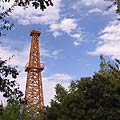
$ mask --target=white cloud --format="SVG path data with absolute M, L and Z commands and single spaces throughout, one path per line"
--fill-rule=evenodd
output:
M 71 30 L 75 30 L 77 27 L 77 25 L 75 19 L 71 19 L 67 18 L 69 19 L 64 19 L 63 22 L 62 20 L 59 28 L 63 31 L 69 34 L 73 31 Z
M 54 81 L 65 82 L 71 82 L 69 81 L 73 80 L 73 76 L 71 76 L 67 74 L 61 73 L 63 74 L 59 73 L 55 73 L 57 74 L 53 74 L 47 77 L 47 79 Z
M 55 23 L 50 25 L 50 31 L 54 32 L 53 33 L 53 36 L 56 37 L 62 35 L 61 31 L 62 32 L 63 32 L 69 35 L 70 37 L 75 38 L 75 41 L 72 43 L 75 45 L 80 45 L 83 38 L 83 34 L 81 30 L 79 29 L 81 28 L 78 28 L 77 20 L 75 19 L 68 18 L 64 18 L 60 23 Z
M 54 90 L 56 83 L 55 81 L 50 81 L 45 77 L 44 76 L 42 80 L 43 82 L 43 92 L 45 105 L 49 105 L 50 104 L 50 100 L 54 98 L 55 92 L 55 88 Z
M 49 57 L 50 55 L 49 54 L 49 50 L 45 49 L 42 47 L 41 47 L 40 51 L 41 51 L 40 55 L 43 57 Z
M 116 9 L 116 6 L 112 7 L 111 9 L 107 10 L 99 8 L 94 8 L 89 10 L 88 13 L 89 14 L 101 13 L 101 15 L 109 15 L 115 13 Z M 108 7 L 103 7 L 106 8 Z
M 59 50 L 54 50 L 51 55 L 51 57 L 55 58 L 53 59 L 58 59 L 59 57 L 59 59 L 63 57 L 62 53 L 63 51 L 63 49 L 57 49 Z
M 109 56 L 111 56 L 113 60 L 115 58 L 120 59 L 120 23 L 116 21 L 112 21 L 114 22 L 110 22 L 99 34 L 99 37 L 100 41 L 98 42 L 97 47 L 95 50 L 96 51 L 90 52 L 88 53 L 92 55 L 97 55 L 101 54 Z
M 21 51 L 12 50 L 8 47 L 0 47 L 0 57 L 3 59 L 8 59 L 12 57 L 13 56 L 14 56 L 11 60 L 9 64 L 14 65 L 16 65 L 20 67 L 26 66 L 25 65 L 28 58 L 29 53 L 27 48 L 20 52 Z
M 101 5 L 105 4 L 105 1 L 103 0 L 82 0 L 82 3 L 86 5 L 86 6 L 95 5 Z
M 14 65 L 16 65 L 20 67 L 21 69 L 21 67 L 24 68 L 24 67 L 29 59 L 28 60 L 30 48 L 30 44 L 26 43 L 25 47 L 22 42 L 21 43 L 19 39 L 17 42 L 15 41 L 12 42 L 10 39 L 3 39 L 2 42 L 3 42 L 0 46 L 0 57 L 3 59 L 8 59 L 12 57 L 11 62 L 10 60 L 9 64 Z M 63 55 L 62 54 L 63 50 L 61 49 L 51 50 L 45 49 L 43 45 L 41 45 L 40 52 L 41 52 L 40 55 L 42 57 L 46 57 L 55 59 L 60 58 L 62 58 Z M 18 50 L 18 46 L 17 49 L 13 48 L 17 45 L 22 46 L 24 46 L 20 49 L 22 50 Z
M 75 46 L 79 46 L 81 44 L 81 40 L 76 40 L 78 41 L 74 41 L 73 43 Z
M 81 1 L 77 1 L 77 3 L 73 4 L 72 8 L 75 10 L 80 11 L 81 5 Z
M 81 44 L 84 39 L 84 36 L 82 32 L 81 31 L 81 35 L 80 32 L 78 35 L 77 33 L 72 35 L 71 36 L 75 38 L 77 39 L 72 43 L 76 46 L 82 45 Z
M 54 31 L 53 34 L 54 37 L 57 37 L 61 35 L 61 33 L 57 31 Z
M 17 20 L 19 24 L 25 25 L 40 24 L 44 25 L 48 25 L 50 30 L 49 31 L 53 32 L 53 36 L 56 37 L 64 34 L 63 33 L 63 32 L 67 34 L 71 37 L 78 39 L 81 39 L 77 37 L 81 36 L 81 31 L 79 32 L 77 32 L 79 28 L 78 29 L 78 24 L 76 19 L 66 18 L 65 17 L 62 21 L 61 18 L 62 4 L 62 0 L 53 0 L 54 6 L 52 6 L 48 7 L 45 11 L 42 11 L 38 9 L 35 9 L 31 6 L 30 6 L 26 9 L 22 9 L 24 8 L 16 6 L 14 10 L 10 15 L 12 19 Z M 6 4 L 6 8 L 7 7 L 10 5 L 8 4 Z M 13 0 L 12 2 L 10 4 L 12 4 Z
M 75 19 L 66 18 L 64 19 L 59 23 L 57 23 L 50 25 L 50 30 L 53 31 L 59 31 L 59 30 L 64 32 L 68 34 L 69 34 L 73 31 L 71 30 L 75 30 L 77 28 L 77 24 Z
M 109 1 L 99 0 L 78 0 L 75 4 L 74 3 L 72 8 L 75 10 L 77 10 L 77 12 L 81 11 L 82 13 L 81 9 L 83 6 L 87 8 L 83 11 L 86 13 L 85 10 L 88 9 L 89 9 L 88 12 L 89 13 L 85 15 L 87 16 L 89 14 L 97 13 L 101 13 L 101 15 L 107 15 L 114 14 L 116 11 L 116 6 L 114 6 L 108 10 L 104 10 L 108 8 L 108 6 L 112 4 L 113 3 Z
M 51 51 L 47 49 L 43 49 L 45 48 L 41 47 L 41 57 L 46 57 L 55 59 L 60 58 L 62 58 L 62 55 L 63 49 L 59 49 L 52 51 Z
M 66 88 L 70 85 L 71 79 L 72 81 L 74 77 L 67 74 L 61 73 L 57 73 L 50 75 L 51 76 L 43 77 L 43 86 L 44 92 L 45 104 L 48 105 L 49 105 L 50 100 L 54 98 L 55 93 L 55 89 L 54 89 L 57 83 L 59 83 Z
M 70 36 L 78 39 L 81 38 L 82 34 L 76 33 L 74 34 L 73 34 Z
M 54 6 L 49 6 L 46 10 L 42 11 L 38 8 L 39 9 L 35 9 L 31 6 L 30 5 L 27 9 L 23 9 L 23 8 L 18 6 L 14 8 L 14 10 L 10 16 L 14 19 L 18 21 L 18 23 L 23 25 L 40 24 L 44 24 L 48 25 L 52 23 L 54 23 L 60 19 L 61 4 L 62 6 L 61 0 L 53 0 Z M 13 1 L 9 2 L 11 3 L 5 3 L 7 4 L 4 3 L 6 8 L 10 7 L 13 3 Z
M 107 3 L 108 5 L 108 2 L 106 2 L 103 0 L 79 0 L 75 3 L 74 3 L 72 8 L 75 10 L 77 10 L 77 12 L 81 12 L 81 8 L 84 6 L 88 7 L 95 6 L 96 6 L 96 7 L 105 5 Z
M 94 8 L 90 10 L 89 9 L 88 13 L 101 13 L 102 11 L 102 10 L 98 8 Z

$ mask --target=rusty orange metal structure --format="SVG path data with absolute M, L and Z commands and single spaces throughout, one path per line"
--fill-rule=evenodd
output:
M 44 101 L 43 94 L 42 81 L 41 72 L 42 72 L 44 68 L 44 64 L 42 63 L 40 63 L 40 52 L 39 39 L 38 39 L 41 33 L 40 32 L 36 30 L 32 30 L 30 33 L 30 36 L 32 36 L 31 46 L 30 50 L 29 61 L 25 68 L 25 70 L 27 73 L 27 78 L 25 94 L 25 100 L 27 100 L 27 102 L 25 106 L 25 108 L 28 112 L 30 111 L 37 112 L 44 109 Z

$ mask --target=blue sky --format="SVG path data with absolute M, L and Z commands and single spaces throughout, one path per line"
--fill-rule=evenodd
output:
M 102 54 L 104 55 L 106 59 L 112 59 L 116 58 L 120 59 L 120 38 L 119 40 L 120 32 L 120 24 L 117 20 L 117 16 L 115 12 L 116 7 L 111 8 L 109 11 L 105 11 L 105 8 L 110 4 L 101 0 L 75 0 L 72 3 L 71 0 L 53 0 L 54 7 L 50 7 L 43 12 L 39 10 L 36 10 L 31 7 L 25 10 L 17 6 L 10 16 L 10 20 L 15 24 L 14 28 L 10 31 L 6 32 L 6 36 L 1 37 L 0 40 L 4 42 L 0 47 L 0 56 L 4 59 L 11 57 L 13 54 L 15 55 L 9 64 L 13 65 L 17 65 L 20 72 L 18 79 L 19 84 L 20 82 L 20 87 L 23 92 L 25 91 L 26 74 L 24 71 L 24 67 L 28 61 L 31 38 L 29 35 L 30 30 L 36 29 L 41 31 L 40 41 L 41 57 L 41 62 L 45 62 L 45 69 L 42 74 L 43 78 L 43 86 L 44 92 L 45 104 L 49 104 L 50 100 L 54 96 L 55 92 L 54 88 L 56 83 L 60 83 L 67 88 L 71 80 L 78 80 L 82 77 L 91 76 L 95 73 L 94 72 L 99 70 L 99 55 Z M 10 6 L 7 3 L 6 7 Z

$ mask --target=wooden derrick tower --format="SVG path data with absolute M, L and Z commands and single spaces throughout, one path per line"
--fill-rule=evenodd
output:
M 40 63 L 40 56 L 39 41 L 38 37 L 39 37 L 41 33 L 39 31 L 33 30 L 30 32 L 30 36 L 32 36 L 31 46 L 30 50 L 29 61 L 27 65 L 26 66 L 25 70 L 27 73 L 27 80 L 26 85 L 25 98 L 27 102 L 25 106 L 25 111 L 26 109 L 29 113 L 30 111 L 35 113 L 36 112 L 40 111 L 44 109 L 44 102 L 43 95 L 42 80 L 41 73 L 44 68 L 44 64 L 42 63 Z

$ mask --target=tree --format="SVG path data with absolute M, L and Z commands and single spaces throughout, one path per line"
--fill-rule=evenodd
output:
M 3 107 L 2 103 L 0 106 L 0 120 L 15 120 L 19 119 L 22 115 L 23 105 L 24 102 L 22 98 L 23 95 L 22 91 L 19 90 L 19 85 L 17 85 L 17 83 L 15 79 L 16 79 L 19 74 L 16 68 L 17 67 L 13 67 L 7 64 L 9 63 L 7 63 L 11 58 L 7 59 L 9 60 L 4 60 L 0 59 L 0 92 L 4 93 L 3 94 L 3 97 L 7 98 L 7 106 L 5 107 Z M 28 116 L 26 113 L 25 120 L 29 120 Z
M 16 101 L 13 102 L 8 102 L 7 106 L 2 108 L 4 109 L 3 110 L 1 115 L 0 116 L 0 120 L 18 120 L 21 110 L 20 112 L 21 108 L 21 106 L 20 102 Z
M 95 73 L 92 77 L 81 78 L 80 80 L 76 81 L 72 81 L 70 85 L 68 90 L 67 90 L 62 86 L 58 84 L 55 89 L 56 91 L 55 99 L 51 101 L 51 102 L 50 106 L 47 106 L 44 115 L 44 119 L 47 120 L 119 120 L 120 112 L 120 65 L 120 61 L 116 60 L 113 62 L 108 61 L 107 63 L 101 55 L 100 69 L 99 71 Z
M 12 14 L 12 12 L 16 6 L 18 6 L 22 7 L 26 9 L 31 5 L 36 9 L 41 8 L 39 9 L 43 11 L 49 6 L 53 6 L 53 2 L 50 0 L 13 0 L 15 1 L 11 0 L 1 0 L 0 2 L 3 3 L 8 2 L 8 3 L 12 1 L 13 3 L 13 4 L 10 8 L 6 9 L 5 8 L 3 5 L 0 5 L 0 8 L 2 12 L 0 14 L 0 19 L 1 23 L 0 28 L 0 36 L 3 35 L 2 31 L 5 30 L 11 30 L 13 28 L 14 24 L 10 22 L 8 17 L 11 12 Z
M 2 110 L 2 115 L 1 113 L 0 116 L 0 120 L 39 120 L 43 120 L 43 115 L 42 114 L 44 113 L 40 112 L 36 114 L 33 114 L 25 111 L 23 110 L 24 108 L 24 104 L 21 104 L 19 101 L 15 100 L 11 102 L 8 102 L 7 106 L 6 107 L 2 107 L 2 109 L 1 108 L 0 106 L 0 110 Z M 32 115 L 32 119 L 31 118 Z
M 4 60 L 0 59 L 0 92 L 1 92 L 3 93 L 3 97 L 7 98 L 8 101 L 19 100 L 21 101 L 21 96 L 22 98 L 23 94 L 19 89 L 19 86 L 17 85 L 15 80 L 19 74 L 16 68 L 14 67 L 9 66 L 11 65 L 7 65 L 7 60 Z M 14 79 L 12 80 L 10 80 L 10 77 Z

